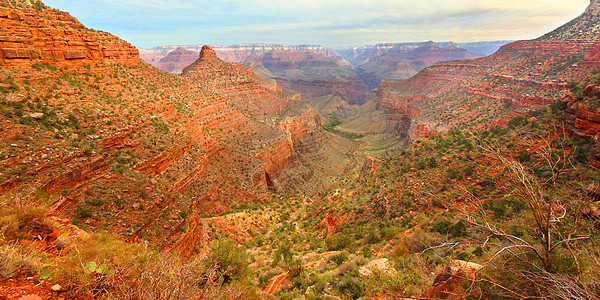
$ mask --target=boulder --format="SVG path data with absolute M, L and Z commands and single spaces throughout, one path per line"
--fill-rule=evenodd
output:
M 368 276 L 372 275 L 374 271 L 385 272 L 392 272 L 393 270 L 387 258 L 382 258 L 380 259 L 376 259 L 371 261 L 359 269 L 359 275 L 362 276 Z
M 458 260 L 453 260 L 438 274 L 434 281 L 433 285 L 430 289 L 423 293 L 421 297 L 431 299 L 463 299 L 462 291 L 462 287 L 465 282 L 475 280 L 476 274 L 483 266 L 475 263 Z

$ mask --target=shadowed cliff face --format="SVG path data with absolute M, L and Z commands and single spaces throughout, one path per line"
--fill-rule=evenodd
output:
M 472 129 L 480 129 L 495 125 L 504 125 L 513 116 L 525 114 L 530 110 L 559 100 L 566 93 L 567 81 L 585 78 L 600 65 L 598 50 L 600 45 L 597 30 L 600 20 L 596 14 L 598 3 L 593 1 L 586 13 L 549 34 L 537 40 L 516 42 L 504 46 L 493 55 L 477 59 L 439 63 L 425 69 L 409 79 L 384 81 L 378 91 L 378 107 L 401 119 L 408 119 L 410 124 L 407 132 L 412 139 L 440 131 L 446 131 L 453 128 Z
M 0 21 L 14 34 L 6 37 L 1 47 L 3 52 L 0 80 L 1 95 L 0 192 L 8 198 L 26 202 L 40 193 L 49 193 L 57 201 L 50 203 L 58 215 L 75 218 L 90 228 L 102 228 L 135 239 L 143 238 L 167 246 L 182 238 L 182 223 L 196 229 L 201 215 L 222 212 L 242 203 L 262 201 L 268 198 L 267 189 L 284 189 L 292 187 L 281 174 L 292 168 L 302 167 L 321 150 L 327 139 L 310 104 L 299 102 L 296 95 L 282 92 L 273 81 L 258 78 L 249 67 L 221 62 L 210 47 L 205 47 L 197 61 L 180 76 L 165 73 L 139 60 L 136 49 L 110 34 L 94 32 L 84 27 L 67 14 L 43 7 L 39 11 L 29 6 L 16 6 L 0 1 Z M 21 34 L 60 41 L 51 45 L 19 39 Z M 5 49 L 27 49 L 26 53 L 41 53 L 27 58 L 7 55 Z M 293 179 L 319 183 L 310 173 L 304 178 Z M 82 51 L 81 58 L 70 56 L 74 50 Z M 323 190 L 320 186 L 311 192 Z

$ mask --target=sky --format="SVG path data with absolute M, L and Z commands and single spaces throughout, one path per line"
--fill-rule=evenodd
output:
M 331 47 L 369 45 L 380 43 L 433 41 L 442 42 L 465 42 L 530 39 L 538 37 L 556 28 L 583 13 L 590 0 L 177 0 L 43 0 L 46 5 L 68 12 L 87 27 L 109 32 L 141 48 L 148 48 L 164 45 L 184 45 L 195 44 L 228 45 L 248 43 L 303 44 L 317 44 Z

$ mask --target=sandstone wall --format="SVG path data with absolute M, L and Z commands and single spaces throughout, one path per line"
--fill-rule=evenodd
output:
M 0 7 L 0 28 L 4 28 L 0 35 L 0 62 L 4 67 L 25 68 L 29 67 L 34 63 L 46 63 L 62 67 L 75 66 L 86 64 L 94 64 L 101 61 L 126 64 L 130 65 L 139 63 L 139 51 L 130 44 L 109 34 L 84 28 L 77 20 L 66 13 L 56 10 L 47 8 L 40 12 L 14 9 L 6 7 Z

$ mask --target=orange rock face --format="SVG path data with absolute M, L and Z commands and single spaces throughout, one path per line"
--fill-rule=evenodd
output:
M 600 145 L 600 109 L 597 109 L 597 100 L 600 93 L 600 87 L 593 84 L 589 84 L 584 87 L 583 95 L 585 99 L 574 99 L 574 95 L 568 95 L 563 99 L 563 103 L 562 105 L 566 112 L 571 115 L 569 121 L 576 130 L 575 134 L 588 139 L 595 143 L 596 145 Z
M 275 131 L 265 128 L 256 127 L 257 124 L 249 124 L 246 117 L 237 113 L 219 119 L 218 123 L 208 122 L 203 124 L 210 129 L 228 125 L 227 129 L 218 129 L 227 132 L 236 133 L 240 141 L 254 138 L 244 135 L 248 132 L 263 136 L 255 146 L 252 154 L 264 163 L 263 178 L 266 185 L 272 185 L 280 171 L 293 161 L 294 155 L 306 152 L 310 149 L 314 150 L 320 145 L 315 136 L 324 136 L 319 117 L 315 115 L 310 104 L 300 102 L 292 95 L 282 93 L 275 89 L 265 86 L 266 81 L 255 75 L 251 69 L 242 65 L 226 63 L 219 59 L 213 49 L 209 46 L 204 46 L 196 62 L 183 70 L 183 75 L 202 86 L 213 90 L 231 101 L 235 101 L 235 106 L 248 113 L 260 121 L 278 127 L 280 131 Z M 202 115 L 210 115 L 217 112 L 222 113 L 232 108 L 230 102 L 215 102 L 208 111 L 202 111 Z M 289 106 L 294 106 L 293 113 L 286 112 Z
M 476 273 L 484 266 L 477 264 L 458 260 L 454 260 L 449 263 L 435 279 L 433 287 L 424 292 L 421 297 L 429 299 L 463 299 L 465 298 L 463 285 L 471 282 L 476 279 Z
M 139 63 L 138 50 L 130 44 L 107 33 L 94 31 L 85 28 L 77 20 L 66 13 L 52 9 L 45 9 L 39 13 L 32 10 L 18 10 L 7 7 L 0 7 L 0 27 L 4 29 L 0 37 L 0 62 L 4 66 L 19 68 L 26 68 L 37 62 L 48 63 L 62 67 L 77 66 L 85 64 L 94 64 L 100 61 L 133 65 Z

